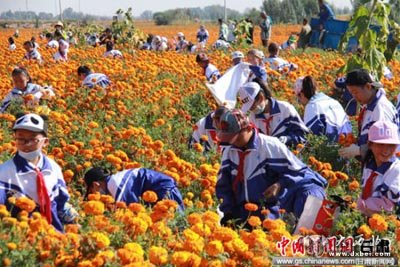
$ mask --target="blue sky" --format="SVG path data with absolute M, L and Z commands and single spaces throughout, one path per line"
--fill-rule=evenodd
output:
M 119 8 L 127 9 L 129 7 L 133 7 L 133 15 L 140 15 L 144 10 L 161 11 L 173 8 L 182 7 L 203 7 L 209 5 L 218 4 L 223 5 L 225 0 L 160 0 L 156 1 L 148 0 L 61 0 L 62 8 L 72 7 L 76 11 L 80 10 L 85 13 L 100 15 L 106 15 L 110 16 Z M 53 13 L 58 12 L 58 4 L 60 0 L 0 0 L 0 12 L 10 10 L 14 11 L 18 10 L 25 11 L 28 4 L 28 9 L 37 12 L 43 11 Z M 262 0 L 226 0 L 227 7 L 240 11 L 244 11 L 245 9 L 254 7 L 258 8 L 262 5 Z M 335 3 L 336 6 L 351 6 L 350 0 L 327 0 L 328 3 Z

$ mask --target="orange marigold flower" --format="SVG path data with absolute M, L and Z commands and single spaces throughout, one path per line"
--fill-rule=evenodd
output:
M 22 210 L 29 212 L 29 213 L 33 211 L 36 207 L 36 203 L 32 200 L 26 197 L 21 197 L 17 199 L 16 200 L 15 205 Z
M 153 191 L 147 190 L 149 191 L 144 192 L 142 196 L 143 200 L 150 203 L 155 203 L 158 199 L 158 198 L 157 194 Z
M 248 220 L 249 225 L 251 225 L 253 227 L 257 227 L 261 225 L 262 224 L 261 219 L 257 216 L 250 216 L 250 218 Z
M 378 214 L 373 214 L 371 218 L 369 218 L 368 222 L 371 229 L 376 231 L 379 232 L 383 232 L 387 231 L 388 227 L 388 223 L 386 222 L 385 218 Z
M 359 182 L 355 180 L 354 180 L 350 183 L 349 184 L 349 189 L 352 191 L 356 191 L 360 186 Z
M 258 205 L 253 203 L 246 203 L 245 205 L 245 209 L 248 211 L 253 211 L 253 212 L 258 210 Z
M 104 203 L 94 200 L 92 200 L 85 203 L 84 208 L 84 212 L 88 215 L 100 215 L 104 213 L 105 207 Z
M 168 261 L 168 253 L 166 249 L 162 247 L 152 246 L 149 250 L 149 259 L 152 264 L 158 265 L 162 265 L 167 263 Z

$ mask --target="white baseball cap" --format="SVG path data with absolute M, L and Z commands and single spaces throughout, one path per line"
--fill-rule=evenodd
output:
M 232 59 L 240 58 L 244 58 L 244 54 L 240 51 L 234 51 L 231 55 Z
M 42 117 L 36 114 L 30 113 L 32 114 L 27 114 L 21 117 L 16 120 L 14 125 L 13 128 L 14 131 L 20 129 L 28 130 L 29 131 L 42 133 L 46 135 L 47 137 L 47 125 L 44 121 Z
M 241 110 L 245 113 L 250 110 L 250 109 L 253 105 L 256 98 L 261 89 L 260 85 L 258 83 L 252 82 L 248 82 L 243 85 L 239 90 L 239 97 L 242 104 Z

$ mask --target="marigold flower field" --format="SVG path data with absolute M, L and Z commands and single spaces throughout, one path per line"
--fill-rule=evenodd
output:
M 276 244 L 283 236 L 294 238 L 291 234 L 293 227 L 282 220 L 261 220 L 250 215 L 248 222 L 254 230 L 234 229 L 220 226 L 216 208 L 219 203 L 215 196 L 215 186 L 220 162 L 218 153 L 203 154 L 201 145 L 188 151 L 187 142 L 195 122 L 215 108 L 216 104 L 206 87 L 202 71 L 197 65 L 193 54 L 178 54 L 173 51 L 161 53 L 137 50 L 128 46 L 116 46 L 125 54 L 123 59 L 103 58 L 104 47 L 70 47 L 68 63 L 57 63 L 52 60 L 53 51 L 44 47 L 44 41 L 38 40 L 44 63 L 23 61 L 22 43 L 38 33 L 38 31 L 24 28 L 16 42 L 18 49 L 13 52 L 8 51 L 7 39 L 14 31 L 0 30 L 0 94 L 4 97 L 12 88 L 11 70 L 20 64 L 27 68 L 34 82 L 40 85 L 52 85 L 57 96 L 44 105 L 31 107 L 25 106 L 24 110 L 48 115 L 50 144 L 46 153 L 61 166 L 71 197 L 71 203 L 79 213 L 78 224 L 66 226 L 66 234 L 59 233 L 36 212 L 30 215 L 36 204 L 27 198 L 15 200 L 15 205 L 23 210 L 16 219 L 0 204 L 0 266 L 258 266 L 271 266 L 271 256 L 281 255 Z M 335 234 L 389 237 L 392 241 L 392 254 L 398 255 L 400 236 L 400 221 L 394 216 L 376 214 L 367 220 L 355 208 L 355 201 L 360 192 L 360 169 L 354 161 L 346 165 L 336 164 L 334 155 L 339 147 L 355 140 L 341 140 L 341 144 L 330 147 L 321 144 L 318 138 L 304 146 L 298 146 L 294 152 L 329 181 L 328 194 L 338 194 L 351 202 L 350 207 L 339 216 L 335 229 Z M 183 196 L 186 209 L 184 214 L 176 213 L 177 204 L 170 200 L 159 201 L 150 208 L 138 203 L 133 204 L 117 203 L 110 196 L 90 195 L 88 201 L 83 200 L 84 191 L 83 174 L 90 166 L 100 166 L 115 171 L 129 168 L 144 167 L 163 172 L 176 180 Z M 312 49 L 305 51 L 283 52 L 282 56 L 297 64 L 300 69 L 287 75 L 268 70 L 273 96 L 292 103 L 302 111 L 296 100 L 292 88 L 297 77 L 311 75 L 317 80 L 321 90 L 334 95 L 333 84 L 338 68 L 345 63 L 346 57 L 335 52 Z M 0 114 L 0 160 L 4 162 L 16 152 L 11 130 L 15 111 L 11 107 L 8 113 Z M 82 88 L 76 70 L 81 65 L 87 65 L 96 72 L 105 73 L 113 84 L 108 90 Z M 179 31 L 186 32 L 189 40 L 193 39 L 198 25 L 158 27 L 140 23 L 146 33 L 159 33 L 170 38 Z M 394 75 L 393 81 L 382 80 L 390 100 L 394 101 L 400 86 L 400 61 L 389 63 Z M 230 66 L 230 52 L 210 51 L 211 61 L 224 73 Z M 274 25 L 272 39 L 279 42 L 286 40 L 290 33 L 298 30 L 299 26 Z M 148 202 L 157 202 L 154 192 L 147 192 L 141 197 Z M 208 26 L 213 42 L 216 38 L 217 26 Z M 246 207 L 250 212 L 255 204 L 249 203 Z M 259 36 L 257 30 L 254 35 L 259 45 Z M 250 48 L 239 48 L 245 52 Z M 346 166 L 337 170 L 336 166 Z M 311 234 L 304 229 L 303 234 Z

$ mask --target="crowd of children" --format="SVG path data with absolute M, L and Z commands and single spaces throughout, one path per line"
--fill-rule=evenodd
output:
M 262 28 L 263 45 L 268 47 L 269 56 L 265 57 L 262 50 L 250 49 L 246 58 L 240 50 L 231 53 L 232 67 L 247 70 L 245 82 L 237 85 L 237 97 L 240 101 L 239 108 L 224 106 L 210 112 L 197 122 L 189 143 L 189 149 L 199 142 L 208 151 L 214 150 L 221 154 L 221 163 L 216 186 L 216 198 L 223 200 L 218 209 L 223 213 L 221 224 L 227 225 L 245 223 L 250 213 L 244 207 L 249 202 L 258 204 L 259 209 L 251 214 L 266 218 L 276 219 L 281 216 L 280 209 L 293 214 L 295 218 L 300 218 L 309 195 L 319 199 L 325 199 L 327 182 L 321 175 L 311 169 L 291 152 L 290 148 L 299 144 L 306 144 L 308 134 L 325 135 L 330 143 L 338 141 L 340 135 L 353 134 L 353 129 L 345 110 L 338 101 L 319 91 L 316 81 L 310 75 L 297 79 L 294 88 L 295 97 L 305 108 L 303 119 L 292 104 L 276 99 L 268 88 L 267 69 L 286 73 L 297 70 L 298 66 L 279 57 L 279 44 L 269 42 L 270 34 L 266 28 Z M 358 118 L 358 143 L 339 149 L 339 155 L 344 158 L 356 157 L 362 163 L 362 192 L 357 204 L 359 210 L 367 216 L 379 211 L 396 212 L 400 201 L 400 163 L 395 154 L 400 143 L 399 130 L 399 112 L 386 97 L 384 88 L 366 69 L 356 69 L 347 73 L 342 82 L 352 99 L 361 106 Z M 46 119 L 36 114 L 27 114 L 16 119 L 13 128 L 17 152 L 13 158 L 0 165 L 0 203 L 9 206 L 8 197 L 27 196 L 35 201 L 41 214 L 62 233 L 64 224 L 73 223 L 78 215 L 68 202 L 69 197 L 60 167 L 41 151 L 49 144 Z M 111 174 L 99 168 L 94 168 L 85 173 L 86 193 L 110 194 L 117 200 L 128 203 L 139 202 L 142 194 L 148 190 L 156 191 L 159 199 L 169 198 L 176 201 L 183 212 L 184 207 L 181 195 L 173 178 L 149 169 L 131 169 Z M 33 95 L 30 101 L 39 102 L 44 96 L 55 95 L 52 90 L 33 83 L 27 70 L 18 66 L 12 71 L 13 88 L 2 102 L 0 112 L 5 113 L 13 101 L 25 101 L 24 95 Z M 56 23 L 55 32 L 46 34 L 48 49 L 58 49 L 54 56 L 54 61 L 68 61 L 69 44 L 62 23 Z M 112 83 L 105 74 L 93 72 L 88 66 L 80 66 L 77 70 L 78 77 L 82 80 L 82 86 L 90 88 L 97 86 L 106 88 Z M 208 83 L 216 83 L 221 77 L 221 73 L 206 53 L 197 53 L 195 60 L 202 69 Z M 115 37 L 108 27 L 100 37 L 93 41 L 94 45 L 106 45 L 105 57 L 124 59 L 122 53 L 114 48 Z M 156 35 L 150 37 L 141 49 L 164 51 L 171 48 L 166 38 Z M 173 48 L 180 53 L 198 51 L 195 45 L 187 41 L 183 32 L 178 32 Z M 42 58 L 34 39 L 24 43 L 25 58 L 42 62 Z M 204 48 L 209 38 L 209 33 L 202 24 L 196 36 L 199 47 Z M 220 42 L 226 42 L 229 38 L 228 26 L 220 21 Z M 263 27 L 270 27 L 270 18 L 262 12 Z M 16 49 L 14 38 L 8 39 L 10 51 Z M 269 212 L 263 213 L 264 207 Z

